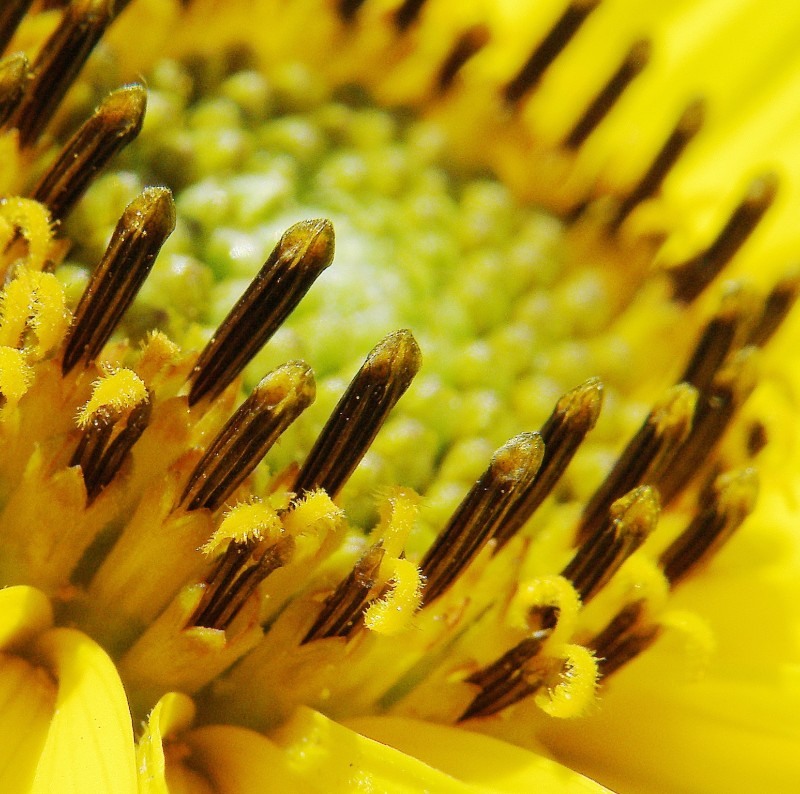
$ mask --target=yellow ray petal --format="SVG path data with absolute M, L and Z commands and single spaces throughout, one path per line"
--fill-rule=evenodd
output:
M 114 792 L 118 794 L 136 794 L 136 777 L 132 726 L 123 687 L 112 661 L 100 647 L 85 635 L 73 629 L 59 628 L 45 633 L 36 643 L 36 651 L 58 680 L 58 693 L 53 717 L 30 794 L 85 794 L 89 792 Z

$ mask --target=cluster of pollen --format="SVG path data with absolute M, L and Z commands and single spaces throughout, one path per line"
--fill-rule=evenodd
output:
M 764 296 L 742 283 L 715 285 L 719 305 L 695 328 L 683 306 L 694 296 L 667 294 L 662 277 L 630 269 L 617 277 L 579 259 L 587 238 L 602 240 L 608 229 L 579 230 L 571 243 L 556 220 L 518 203 L 490 176 L 448 174 L 446 148 L 430 125 L 376 108 L 350 90 L 328 97 L 299 66 L 259 74 L 240 53 L 158 63 L 143 86 L 118 87 L 69 135 L 41 137 L 60 100 L 58 85 L 44 88 L 89 3 L 74 3 L 30 70 L 17 59 L 0 62 L 0 109 L 18 162 L 42 157 L 35 184 L 4 185 L 27 196 L 0 200 L 0 545 L 0 584 L 33 584 L 52 600 L 57 617 L 96 638 L 117 662 L 136 716 L 145 716 L 167 691 L 198 695 L 200 716 L 269 729 L 306 704 L 336 718 L 386 712 L 471 724 L 533 705 L 556 719 L 585 714 L 607 679 L 674 626 L 706 640 L 704 629 L 670 608 L 670 594 L 728 540 L 753 509 L 758 486 L 752 456 L 721 452 L 721 442 L 756 383 L 758 358 L 795 296 L 797 281 L 789 277 Z M 634 338 L 643 314 L 673 321 L 679 370 L 653 373 L 630 366 L 649 357 L 648 340 Z M 153 318 L 180 343 L 151 328 L 136 345 L 126 339 Z M 94 179 L 118 149 L 138 136 L 110 171 Z M 91 48 L 86 42 L 74 54 L 73 78 Z M 95 85 L 114 71 L 89 66 Z

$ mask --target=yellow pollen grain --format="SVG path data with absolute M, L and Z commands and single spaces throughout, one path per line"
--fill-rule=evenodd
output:
M 283 528 L 277 512 L 267 503 L 258 500 L 237 505 L 228 512 L 219 527 L 201 550 L 206 556 L 214 556 L 220 551 L 224 549 L 230 541 L 242 544 L 267 539 L 274 541 L 282 534 Z
M 27 390 L 32 380 L 33 374 L 31 368 L 22 352 L 14 348 L 5 346 L 0 348 L 0 393 L 5 400 L 5 406 L 15 406 Z
M 94 382 L 91 399 L 80 409 L 77 418 L 77 423 L 80 428 L 86 427 L 95 413 L 103 407 L 107 407 L 119 412 L 133 407 L 149 399 L 146 385 L 136 373 L 129 369 L 122 368 Z
M 389 590 L 384 597 L 372 603 L 364 613 L 364 622 L 368 629 L 387 636 L 394 636 L 408 628 L 412 617 L 420 607 L 422 594 L 422 577 L 418 568 L 407 559 L 395 559 L 393 563 Z

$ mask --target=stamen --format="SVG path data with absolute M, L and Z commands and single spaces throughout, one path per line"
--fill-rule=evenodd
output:
M 390 411 L 411 383 L 421 364 L 421 353 L 411 331 L 401 330 L 388 335 L 372 350 L 340 400 L 318 438 L 299 472 L 293 488 L 298 495 L 321 488 L 334 499 L 365 454 Z
M 440 67 L 436 82 L 438 93 L 443 94 L 449 90 L 461 68 L 490 41 L 490 30 L 486 25 L 478 24 L 470 27 L 461 34 L 453 46 L 449 54 Z
M 24 53 L 16 53 L 0 61 L 0 126 L 4 125 L 12 115 L 22 98 L 29 79 L 29 66 L 27 58 Z
M 737 352 L 716 375 L 707 393 L 701 395 L 696 408 L 692 429 L 686 440 L 673 458 L 671 466 L 652 482 L 660 492 L 663 505 L 668 505 L 703 467 L 728 426 L 735 413 L 752 391 L 755 381 L 755 348 L 747 347 Z
M 404 32 L 418 17 L 426 0 L 403 0 L 394 15 L 394 23 L 399 32 Z
M 561 397 L 551 415 L 539 431 L 544 444 L 544 456 L 538 473 L 524 497 L 518 501 L 508 513 L 494 535 L 497 544 L 496 551 L 500 550 L 532 516 L 560 479 L 586 435 L 595 426 L 602 404 L 603 387 L 600 379 L 592 378 Z
M 610 225 L 611 232 L 616 232 L 621 226 L 632 210 L 640 203 L 657 192 L 667 174 L 683 152 L 688 144 L 701 129 L 705 116 L 705 101 L 697 100 L 689 105 L 680 118 L 675 128 L 639 182 L 620 203 L 615 216 Z
M 246 602 L 256 589 L 270 574 L 290 561 L 294 553 L 295 541 L 293 537 L 287 535 L 265 550 L 260 560 L 241 572 L 235 579 L 229 578 L 224 587 L 217 588 L 215 596 L 201 613 L 192 619 L 192 624 L 222 630 L 227 629 Z
M 779 179 L 773 174 L 766 174 L 751 181 L 744 199 L 732 214 L 713 243 L 704 251 L 682 264 L 669 268 L 668 275 L 672 282 L 672 293 L 675 300 L 685 303 L 693 301 L 716 277 L 724 268 L 747 240 L 771 205 L 777 193 Z
M 732 283 L 723 296 L 719 309 L 707 324 L 679 381 L 689 383 L 701 392 L 707 390 L 716 374 L 732 350 L 736 349 L 744 340 L 747 331 L 761 311 L 761 304 L 758 298 L 750 289 L 739 283 Z
M 601 632 L 592 639 L 589 646 L 595 653 L 602 677 L 606 678 L 630 661 L 651 645 L 660 633 L 660 626 L 656 623 L 644 620 L 646 603 L 643 599 L 624 606 Z
M 539 433 L 525 433 L 515 437 L 495 452 L 490 464 L 465 497 L 420 564 L 423 575 L 427 581 L 424 592 L 425 605 L 430 604 L 447 590 L 501 526 L 509 513 L 525 495 L 540 468 L 546 450 Z
M 748 469 L 719 476 L 715 481 L 708 500 L 704 500 L 704 509 L 695 517 L 687 528 L 661 555 L 660 563 L 668 580 L 674 586 L 680 582 L 694 569 L 706 561 L 723 546 L 754 508 L 758 491 L 758 478 L 755 469 Z
M 646 66 L 650 56 L 650 45 L 648 41 L 643 40 L 634 43 L 624 61 L 586 110 L 566 139 L 565 146 L 570 149 L 576 149 L 580 147 L 608 113 L 627 87 Z
M 80 361 L 87 365 L 95 359 L 134 298 L 146 278 L 161 247 L 175 227 L 176 217 L 174 201 L 168 188 L 147 188 L 128 205 L 116 227 L 103 258 L 94 272 L 77 308 L 74 320 L 67 337 L 61 371 L 66 376 Z
M 5 0 L 0 7 L 0 53 L 4 52 L 13 37 L 16 30 L 32 3 L 32 0 Z
M 142 126 L 146 104 L 146 90 L 142 85 L 132 84 L 112 92 L 103 100 L 94 113 L 79 129 L 66 144 L 55 161 L 41 179 L 32 194 L 32 198 L 48 206 L 54 224 L 63 220 L 82 196 L 96 175 L 112 157 L 137 136 Z
M 91 504 L 105 487 L 110 483 L 122 466 L 127 456 L 146 428 L 151 414 L 152 404 L 152 397 L 136 405 L 130 412 L 127 421 L 122 429 L 116 428 L 121 414 L 106 405 L 93 414 L 69 465 L 81 467 L 87 494 L 87 506 Z M 115 430 L 119 431 L 112 440 L 112 435 Z
M 777 283 L 765 300 L 762 316 L 751 332 L 747 343 L 761 348 L 769 341 L 780 326 L 794 304 L 800 292 L 800 273 L 794 273 L 787 276 Z
M 564 49 L 589 15 L 599 4 L 599 0 L 576 0 L 569 5 L 550 31 L 539 44 L 517 74 L 506 86 L 503 92 L 505 101 L 509 104 L 514 104 L 520 101 L 526 93 L 538 83 L 546 70 Z
M 352 22 L 357 13 L 364 4 L 365 0 L 339 0 L 338 7 L 338 11 L 341 18 L 348 23 Z
M 265 376 L 247 399 L 225 425 L 211 444 L 193 471 L 180 499 L 180 507 L 186 510 L 207 509 L 216 510 L 253 470 L 288 426 L 313 402 L 315 395 L 315 384 L 312 371 L 305 362 L 295 361 L 283 365 Z
M 190 407 L 202 399 L 212 400 L 227 387 L 268 340 L 296 306 L 322 271 L 331 264 L 334 253 L 334 233 L 332 224 L 327 219 L 298 222 L 285 232 L 256 277 L 222 323 L 200 355 L 189 378 L 191 385 L 188 399 Z
M 33 78 L 10 124 L 19 130 L 20 144 L 24 148 L 34 144 L 53 116 L 65 94 L 75 79 L 97 43 L 114 17 L 114 2 L 110 0 L 74 0 L 66 8 L 60 23 L 41 50 L 32 69 Z
M 337 636 L 346 637 L 360 618 L 369 601 L 369 595 L 375 583 L 385 552 L 380 542 L 371 547 L 356 564 L 348 575 L 328 598 L 316 620 L 305 636 L 301 644 L 306 644 L 313 641 Z
M 571 581 L 578 592 L 583 603 L 587 603 L 607 583 L 622 564 L 644 541 L 656 526 L 660 511 L 658 493 L 655 488 L 647 485 L 638 487 L 613 503 L 605 521 L 589 539 L 585 541 L 562 572 L 562 576 Z
M 608 513 L 612 502 L 637 486 L 655 479 L 670 466 L 672 460 L 691 429 L 692 421 L 698 397 L 697 390 L 688 384 L 682 383 L 671 388 L 654 407 L 639 430 L 621 454 L 611 471 L 584 508 L 580 525 L 577 532 L 577 544 L 585 543 L 598 529 Z
M 523 640 L 493 663 L 467 678 L 466 682 L 478 685 L 482 689 L 460 717 L 459 721 L 494 714 L 536 692 L 543 680 L 530 680 L 526 668 L 529 662 L 539 654 L 545 641 L 549 635 L 549 631 L 540 631 Z

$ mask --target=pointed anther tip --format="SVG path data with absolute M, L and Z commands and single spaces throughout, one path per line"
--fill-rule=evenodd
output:
M 25 53 L 21 52 L 16 52 L 0 60 L 0 86 L 4 83 L 16 83 L 22 80 L 27 76 L 29 69 L 29 61 Z
M 364 368 L 372 375 L 374 380 L 395 380 L 407 386 L 418 372 L 422 362 L 422 353 L 411 331 L 407 329 L 402 329 L 389 334 L 375 346 L 368 356 Z
M 131 202 L 126 209 L 123 216 L 125 224 L 148 232 L 157 231 L 165 236 L 171 234 L 175 227 L 177 219 L 176 207 L 172 191 L 167 187 L 161 186 L 147 187 L 135 198 Z
M 277 407 L 284 402 L 297 406 L 307 407 L 314 401 L 316 394 L 316 384 L 313 371 L 307 363 L 301 360 L 295 360 L 283 364 L 262 378 L 254 389 L 254 393 L 258 398 L 259 403 L 263 405 L 269 405 Z
M 538 432 L 529 432 L 517 435 L 508 441 L 494 453 L 491 462 L 491 467 L 494 474 L 504 481 L 515 482 L 531 477 L 536 474 L 541 464 L 544 454 L 545 446 L 541 436 Z
M 114 90 L 105 96 L 98 106 L 97 112 L 110 122 L 122 123 L 125 127 L 140 128 L 143 121 L 147 104 L 147 91 L 143 84 L 137 83 L 131 83 Z
M 714 487 L 719 507 L 722 512 L 738 515 L 742 519 L 751 513 L 755 507 L 758 497 L 760 485 L 758 471 L 753 467 L 746 468 L 722 474 L 715 480 Z
M 580 423 L 585 426 L 587 431 L 594 426 L 602 408 L 604 389 L 601 379 L 597 377 L 592 377 L 560 398 L 557 405 L 557 410 L 569 418 Z
M 332 222 L 327 219 L 313 219 L 298 222 L 287 229 L 282 236 L 278 245 L 281 251 L 294 251 L 296 260 L 309 270 L 321 271 L 327 268 L 332 263 L 335 251 L 335 234 Z
M 656 427 L 659 435 L 670 434 L 676 434 L 680 436 L 690 430 L 696 409 L 699 395 L 697 388 L 687 382 L 681 382 L 671 387 L 657 405 L 651 415 L 651 421 Z
M 641 542 L 655 529 L 660 513 L 660 497 L 656 488 L 649 485 L 642 485 L 630 491 L 619 499 L 612 503 L 609 512 L 618 533 L 623 533 L 627 536 L 634 537 Z

